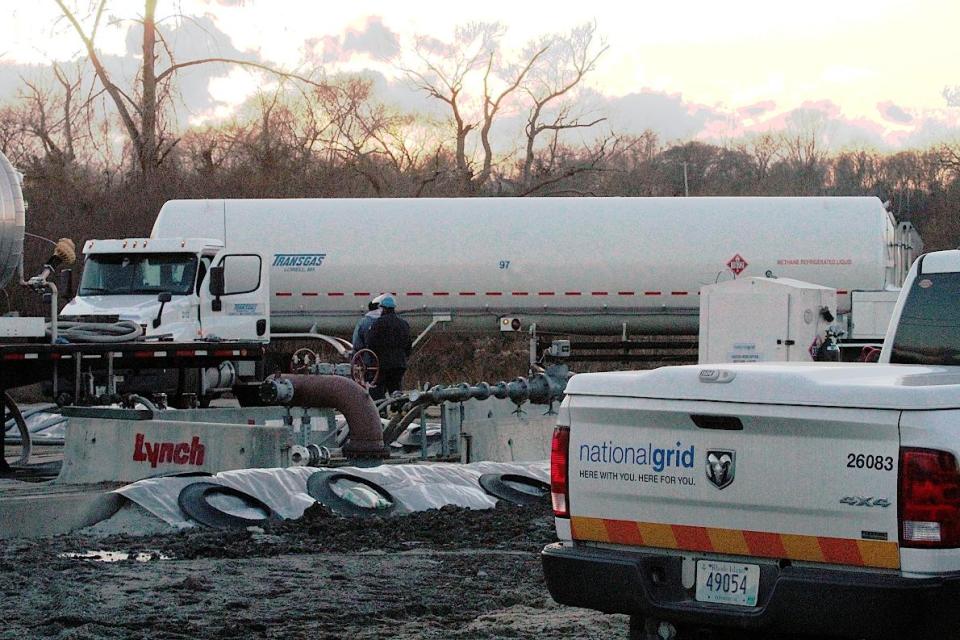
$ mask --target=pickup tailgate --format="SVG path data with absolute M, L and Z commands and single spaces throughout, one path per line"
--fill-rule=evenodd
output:
M 573 394 L 568 399 L 570 425 L 569 468 L 571 535 L 577 541 L 833 564 L 895 569 L 899 567 L 897 508 L 898 427 L 899 411 L 835 407 L 796 406 Z

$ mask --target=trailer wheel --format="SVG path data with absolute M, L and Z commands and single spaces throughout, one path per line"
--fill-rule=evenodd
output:
M 261 525 L 271 521 L 279 520 L 279 516 L 265 503 L 254 496 L 228 486 L 207 482 L 196 482 L 183 488 L 177 498 L 178 506 L 185 515 L 204 526 L 217 529 L 240 528 Z
M 479 484 L 488 494 L 514 504 L 526 506 L 536 505 L 549 500 L 551 486 L 539 480 L 515 474 L 482 474 L 479 479 Z
M 309 348 L 300 348 L 292 354 L 290 361 L 290 373 L 295 374 L 304 374 L 308 373 L 311 366 L 319 363 L 319 357 L 316 352 Z
M 379 359 L 374 351 L 367 349 L 361 349 L 354 354 L 351 359 L 351 376 L 357 383 L 366 388 L 372 387 L 376 385 L 379 375 Z

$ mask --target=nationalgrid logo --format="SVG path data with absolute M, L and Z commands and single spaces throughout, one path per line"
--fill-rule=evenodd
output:
M 635 446 L 627 446 L 615 444 L 612 440 L 596 444 L 586 443 L 580 445 L 579 452 L 579 458 L 581 462 L 624 464 L 639 466 L 648 466 L 654 471 L 659 473 L 669 468 L 693 468 L 696 458 L 694 445 L 685 448 L 681 442 L 676 442 L 675 448 L 654 447 L 652 443 Z

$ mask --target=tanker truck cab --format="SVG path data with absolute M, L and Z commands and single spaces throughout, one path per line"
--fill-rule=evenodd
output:
M 84 247 L 84 269 L 77 294 L 60 313 L 60 320 L 132 320 L 141 326 L 146 337 L 181 342 L 211 339 L 269 341 L 269 271 L 262 257 L 255 252 L 225 250 L 221 241 L 208 239 L 138 238 L 118 240 L 90 240 Z
M 923 255 L 911 268 L 893 314 L 879 363 L 775 363 L 700 365 L 631 372 L 581 374 L 569 380 L 554 436 L 551 459 L 552 493 L 559 542 L 543 549 L 544 578 L 552 595 L 559 603 L 630 615 L 630 638 L 713 637 L 792 634 L 855 638 L 954 638 L 960 619 L 960 250 Z

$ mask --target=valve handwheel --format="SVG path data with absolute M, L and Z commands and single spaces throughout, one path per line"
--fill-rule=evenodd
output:
M 291 356 L 290 372 L 296 374 L 308 373 L 310 366 L 317 363 L 319 359 L 317 353 L 308 348 L 300 348 Z
M 371 349 L 361 349 L 354 354 L 351 359 L 351 377 L 360 385 L 367 388 L 375 386 L 379 375 L 379 361 L 377 356 Z

